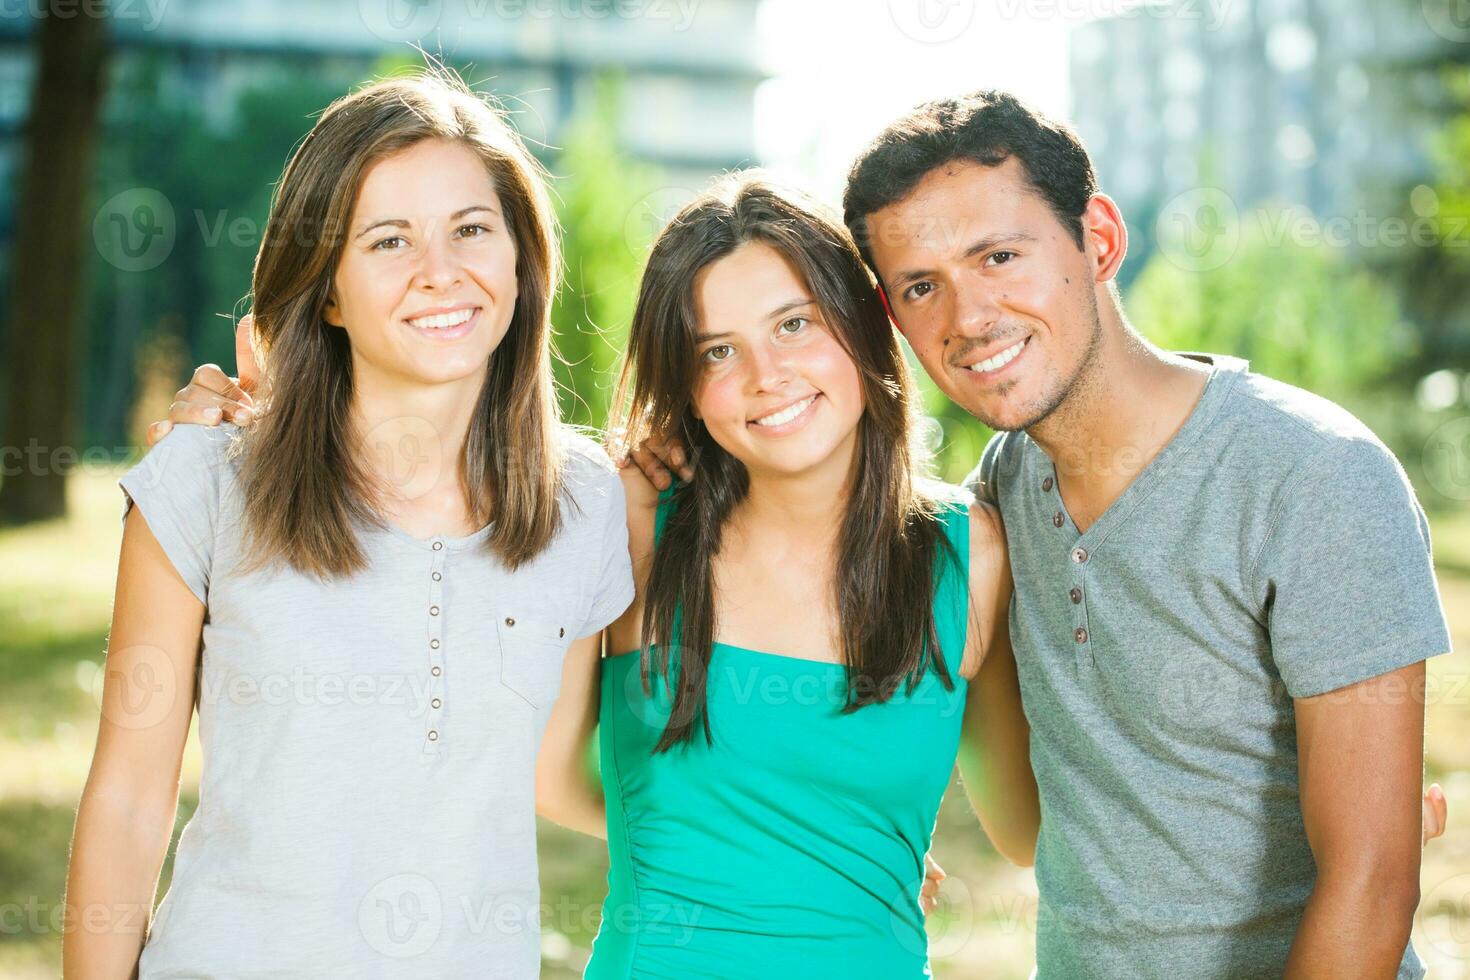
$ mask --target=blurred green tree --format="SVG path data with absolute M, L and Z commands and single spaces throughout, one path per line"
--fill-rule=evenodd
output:
M 616 75 L 598 78 L 590 104 L 564 130 L 562 150 L 550 167 L 556 175 L 553 187 L 563 234 L 564 280 L 552 309 L 557 355 L 555 367 L 564 418 L 576 425 L 604 427 L 636 299 L 641 268 L 654 232 L 640 217 L 640 209 L 662 179 L 654 167 L 634 163 L 617 147 L 622 86 Z
M 1156 252 L 1143 269 L 1128 296 L 1127 309 L 1131 320 L 1154 342 L 1167 349 L 1226 352 L 1249 359 L 1253 370 L 1337 400 L 1353 401 L 1383 382 L 1400 362 L 1414 352 L 1415 336 L 1402 318 L 1392 291 L 1369 271 L 1352 263 L 1342 250 L 1324 242 L 1293 241 L 1290 233 L 1279 237 L 1275 233 L 1293 223 L 1281 214 L 1262 213 L 1257 220 L 1242 222 L 1240 241 L 1233 255 L 1216 268 L 1196 272 L 1173 260 L 1166 251 Z
M 86 269 L 84 241 L 89 232 L 85 191 L 90 181 L 109 49 L 106 4 L 82 16 L 41 9 L 33 40 L 36 64 L 16 201 L 16 238 L 9 252 L 12 270 L 7 289 L 6 401 L 4 417 L 5 474 L 0 477 L 0 523 L 25 523 L 64 515 L 68 467 L 60 453 L 75 444 L 76 357 L 83 305 L 77 282 Z

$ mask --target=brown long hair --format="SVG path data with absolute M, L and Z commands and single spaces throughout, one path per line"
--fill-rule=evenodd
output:
M 277 186 L 253 275 L 254 344 L 262 369 L 261 415 L 238 442 L 253 564 L 281 558 L 298 569 L 322 576 L 351 574 L 367 563 L 353 526 L 383 526 L 375 484 L 362 463 L 348 414 L 354 385 L 347 333 L 324 323 L 323 314 L 361 181 L 372 164 L 424 140 L 446 140 L 466 147 L 480 158 L 492 179 L 516 248 L 518 295 L 508 331 L 494 352 L 472 417 L 460 465 L 468 509 L 479 524 L 496 521 L 485 545 L 512 569 L 543 551 L 562 524 L 557 499 L 562 492 L 561 427 L 551 368 L 549 311 L 560 265 L 555 224 L 542 169 L 498 111 L 447 69 L 374 83 L 330 105 L 297 149 Z
M 621 438 L 634 445 L 650 432 L 677 435 L 699 465 L 694 482 L 678 486 L 649 574 L 643 624 L 643 678 L 656 670 L 674 687 L 671 717 L 654 751 L 664 751 L 693 739 L 696 725 L 711 739 L 705 690 L 716 624 L 712 566 L 727 518 L 749 490 L 747 468 L 717 444 L 690 410 L 698 367 L 695 279 L 698 272 L 748 242 L 765 242 L 793 264 L 812 293 L 829 328 L 857 366 L 865 396 L 853 482 L 841 527 L 834 581 L 841 650 L 847 673 L 846 711 L 888 700 L 905 681 L 911 687 L 931 668 L 951 691 L 954 683 L 939 646 L 932 609 L 940 550 L 958 562 L 938 517 L 940 499 L 915 478 L 921 454 L 913 380 L 869 274 L 851 237 L 833 215 L 799 191 L 780 186 L 756 170 L 729 175 L 686 207 L 663 229 L 652 248 L 641 285 L 613 416 Z M 673 648 L 679 650 L 677 678 L 671 678 Z

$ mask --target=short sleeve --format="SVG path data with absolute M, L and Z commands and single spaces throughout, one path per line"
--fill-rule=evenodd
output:
M 231 437 L 224 426 L 176 425 L 145 456 L 118 480 L 125 497 L 122 514 L 124 520 L 132 506 L 138 506 L 149 528 L 183 581 L 201 602 L 207 602 L 220 500 L 220 483 L 225 447 Z
M 963 485 L 978 499 L 998 507 L 1000 502 L 997 482 L 998 460 L 1007 432 L 995 432 L 987 444 L 977 465 L 965 479 Z
M 628 541 L 625 494 L 621 479 L 615 472 L 608 472 L 602 482 L 607 496 L 593 599 L 588 618 L 577 632 L 579 638 L 596 633 L 621 616 L 634 599 L 634 585 Z
M 1384 446 L 1368 439 L 1339 440 L 1317 452 L 1288 483 L 1276 517 L 1255 562 L 1254 581 L 1268 601 L 1267 621 L 1273 658 L 1289 695 L 1299 699 L 1335 690 L 1450 651 L 1452 643 L 1434 574 L 1428 521 L 1399 462 Z

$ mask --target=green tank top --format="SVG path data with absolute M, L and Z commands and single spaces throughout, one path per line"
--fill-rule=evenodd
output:
M 947 690 L 932 670 L 910 692 L 905 685 L 888 701 L 842 715 L 846 686 L 845 666 L 716 643 L 711 653 L 707 705 L 713 745 L 702 738 L 659 755 L 651 754 L 669 717 L 671 695 L 660 676 L 651 677 L 652 695 L 644 694 L 637 652 L 604 659 L 600 697 L 601 776 L 606 799 L 610 868 L 602 921 L 584 977 L 592 980 L 825 978 L 893 980 L 931 976 L 919 890 L 936 816 L 955 764 L 967 684 L 960 674 L 968 603 L 969 521 L 965 505 L 946 504 L 942 516 L 959 565 L 941 548 L 934 608 L 937 634 L 955 689 Z M 678 488 L 660 494 L 654 541 L 659 541 Z

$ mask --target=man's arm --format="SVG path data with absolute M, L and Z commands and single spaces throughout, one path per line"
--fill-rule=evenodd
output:
M 1309 842 L 1318 867 L 1317 878 L 1287 961 L 1287 980 L 1310 978 L 1394 978 L 1408 941 L 1419 896 L 1425 678 L 1424 662 L 1418 662 L 1333 692 L 1295 700 L 1302 812 Z

